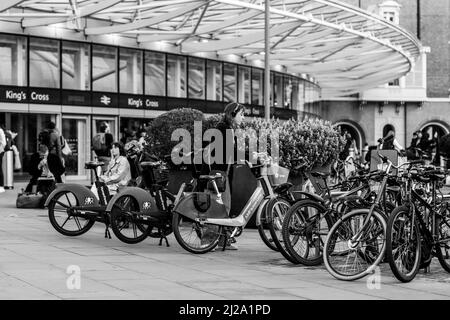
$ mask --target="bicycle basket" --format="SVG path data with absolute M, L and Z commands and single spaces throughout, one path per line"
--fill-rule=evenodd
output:
M 275 164 L 271 164 L 267 169 L 267 174 L 269 181 L 271 185 L 279 185 L 287 182 L 289 176 L 290 170 L 288 169 Z

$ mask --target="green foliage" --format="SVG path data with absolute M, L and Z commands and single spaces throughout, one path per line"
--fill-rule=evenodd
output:
M 300 170 L 310 169 L 314 167 L 323 166 L 336 159 L 345 144 L 344 138 L 339 134 L 338 130 L 332 127 L 330 122 L 321 120 L 308 120 L 301 122 L 293 120 L 283 121 L 276 119 L 271 119 L 271 121 L 266 121 L 261 118 L 253 118 L 243 124 L 243 129 L 254 129 L 254 134 L 248 139 L 255 139 L 262 134 L 272 138 L 277 132 L 279 137 L 279 158 L 280 165 L 290 169 L 293 177 L 301 173 L 295 168 L 301 163 L 297 160 L 303 157 L 307 161 L 308 165 Z M 215 115 L 205 118 L 201 111 L 185 108 L 172 110 L 156 118 L 148 129 L 148 141 L 152 152 L 159 156 L 170 154 L 171 150 L 179 142 L 175 141 L 171 141 L 171 135 L 174 130 L 180 128 L 187 129 L 193 138 L 193 127 L 194 121 L 202 121 L 203 128 L 203 132 L 210 128 L 215 128 L 218 122 L 222 119 L 222 115 Z M 271 140 L 268 139 L 268 150 L 270 153 L 271 147 Z M 192 147 L 194 142 L 192 139 L 191 143 Z
M 171 141 L 172 133 L 177 129 L 185 129 L 189 131 L 192 138 L 194 138 L 194 121 L 204 121 L 204 116 L 202 112 L 194 109 L 184 108 L 171 110 L 157 117 L 147 129 L 147 144 L 150 149 L 149 151 L 159 157 L 162 157 L 170 154 L 173 147 L 178 144 L 178 141 Z M 191 139 L 191 144 L 193 147 L 194 143 L 193 139 Z

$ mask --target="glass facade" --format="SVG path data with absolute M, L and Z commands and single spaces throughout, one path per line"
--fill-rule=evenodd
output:
M 106 46 L 98 45 L 92 45 L 92 88 L 94 91 L 117 92 L 117 47 Z
M 143 53 L 141 50 L 120 48 L 120 60 L 119 64 L 120 72 L 119 78 L 120 80 L 120 92 L 124 93 L 135 94 L 143 94 Z
M 236 83 L 237 77 L 237 65 L 232 64 L 228 63 L 224 63 L 223 66 L 224 80 L 224 94 L 223 101 L 228 102 L 238 101 L 237 100 L 237 87 Z
M 188 77 L 189 81 L 188 86 L 188 98 L 199 99 L 205 99 L 205 60 L 201 59 L 189 57 L 188 64 L 188 68 L 189 72 Z
M 251 69 L 249 67 L 239 66 L 239 74 L 238 72 L 239 77 L 238 80 L 239 88 L 238 93 L 239 91 L 239 98 L 238 102 L 243 103 L 250 104 L 251 102 L 250 80 Z
M 207 98 L 208 100 L 217 101 L 222 101 L 222 90 L 223 86 L 222 77 L 222 63 L 217 61 L 207 60 L 207 75 L 206 73 Z
M 3 71 L 0 75 L 0 85 L 11 86 L 25 86 L 86 91 L 94 91 L 167 97 L 187 98 L 223 102 L 237 101 L 241 103 L 260 106 L 264 105 L 264 69 L 232 63 L 153 51 L 72 41 L 48 39 L 29 36 L 0 34 L 0 63 Z M 298 77 L 271 71 L 270 100 L 274 107 L 304 111 L 304 105 L 319 100 L 320 88 L 311 82 Z
M 186 57 L 168 54 L 167 57 L 167 95 L 170 97 L 186 98 Z
M 263 105 L 264 103 L 264 70 L 253 68 L 252 71 L 252 104 L 257 105 Z
M 63 41 L 62 44 L 62 86 L 64 89 L 83 90 L 90 91 L 90 47 L 88 44 L 82 43 Z
M 29 42 L 30 66 L 29 74 L 30 78 L 29 85 L 33 87 L 60 88 L 60 44 L 58 40 L 35 38 L 31 37 Z
M 0 64 L 2 72 L 0 72 L 0 83 L 6 85 L 23 86 L 27 85 L 27 37 L 18 36 L 2 35 L 0 38 Z
M 145 51 L 145 94 L 150 95 L 154 95 L 165 96 L 166 92 L 166 81 L 165 83 L 166 75 L 166 60 L 165 54 L 161 53 Z

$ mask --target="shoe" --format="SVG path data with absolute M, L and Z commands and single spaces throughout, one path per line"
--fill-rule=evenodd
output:
M 4 187 L 0 187 L 0 193 L 4 193 L 5 191 Z
M 238 249 L 237 245 L 233 244 L 230 244 L 226 246 L 225 249 L 226 250 L 238 250 Z

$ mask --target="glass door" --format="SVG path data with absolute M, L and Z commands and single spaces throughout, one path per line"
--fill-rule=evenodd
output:
M 93 137 L 98 133 L 100 132 L 100 127 L 102 123 L 106 123 L 109 127 L 109 131 L 113 136 L 113 141 L 118 141 L 117 122 L 117 118 L 113 117 L 105 117 L 93 116 L 92 123 L 92 137 Z
M 89 124 L 88 117 L 80 116 L 74 116 L 64 115 L 62 118 L 62 133 L 66 140 L 72 151 L 71 155 L 65 157 L 66 165 L 66 176 L 71 176 L 72 178 L 83 179 L 89 179 L 89 170 L 84 168 L 85 163 L 91 159 L 90 151 L 89 128 Z

